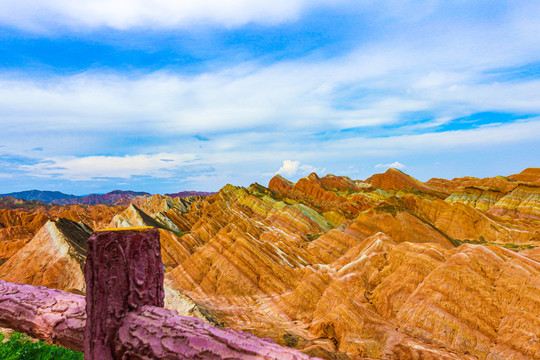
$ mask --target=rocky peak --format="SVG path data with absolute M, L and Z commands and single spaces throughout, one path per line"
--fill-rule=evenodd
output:
M 307 177 L 310 181 L 317 181 L 317 183 L 320 179 L 318 175 L 314 172 L 310 173 Z
M 387 171 L 381 174 L 376 174 L 365 180 L 366 183 L 371 183 L 374 187 L 386 190 L 390 190 L 394 189 L 398 190 L 407 189 L 415 189 L 428 192 L 433 191 L 433 189 L 418 180 L 407 174 L 397 169 L 393 168 L 389 168 Z
M 34 285 L 41 285 L 57 289 L 80 292 L 85 290 L 85 285 L 83 269 L 86 256 L 87 240 L 90 235 L 88 227 L 66 219 L 58 219 L 48 221 L 26 245 L 0 267 L 0 278 L 9 281 Z
M 508 176 L 508 178 L 519 181 L 534 183 L 539 183 L 540 185 L 540 168 L 536 167 L 532 167 L 524 170 L 521 173 Z
M 136 206 L 132 202 L 126 209 L 126 210 L 119 214 L 114 217 L 109 227 L 141 227 L 146 226 L 161 227 L 159 223 L 154 219 Z
M 268 187 L 271 190 L 276 192 L 280 194 L 286 194 L 293 188 L 294 184 L 294 183 L 277 174 L 270 181 Z

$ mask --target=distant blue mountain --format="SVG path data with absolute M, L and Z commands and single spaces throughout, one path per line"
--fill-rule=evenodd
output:
M 117 201 L 133 199 L 139 196 L 147 195 L 151 195 L 151 194 L 144 192 L 125 191 L 119 190 L 115 190 L 105 194 L 92 194 L 84 196 L 74 198 L 67 198 L 54 200 L 50 203 L 55 204 L 107 204 L 111 204 L 117 202 Z
M 26 200 L 35 200 L 44 202 L 49 203 L 55 200 L 64 199 L 74 199 L 79 198 L 78 196 L 67 194 L 57 191 L 48 191 L 32 190 L 26 191 L 16 192 L 5 194 L 0 194 L 0 197 L 10 196 L 14 198 Z

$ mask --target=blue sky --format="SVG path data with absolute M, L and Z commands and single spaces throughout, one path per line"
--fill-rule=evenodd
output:
M 520 1 L 292 0 L 203 0 L 199 1 L 145 0 L 84 0 L 0 1 L 0 193 L 30 189 L 57 190 L 77 194 L 127 189 L 161 193 L 188 190 L 217 190 L 227 183 L 246 186 L 255 181 L 265 185 L 277 171 L 293 181 L 314 171 L 363 179 L 392 165 L 418 178 L 509 175 L 540 163 L 540 4 L 536 1 Z

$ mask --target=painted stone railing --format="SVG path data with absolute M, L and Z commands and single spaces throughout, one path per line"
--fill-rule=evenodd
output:
M 151 228 L 133 228 L 125 230 L 112 230 L 95 232 L 88 241 L 88 252 L 85 270 L 86 286 L 86 297 L 58 290 L 0 281 L 0 327 L 7 327 L 46 341 L 84 352 L 86 360 L 139 359 L 244 359 L 306 360 L 312 358 L 296 350 L 279 346 L 271 340 L 258 338 L 251 334 L 231 329 L 217 328 L 198 319 L 178 315 L 175 311 L 163 308 L 164 295 L 163 284 L 163 266 L 160 253 L 159 232 Z

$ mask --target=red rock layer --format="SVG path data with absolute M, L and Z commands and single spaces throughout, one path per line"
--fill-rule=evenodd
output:
M 397 315 L 400 308 L 428 275 L 446 259 L 446 253 L 453 248 L 452 239 L 484 236 L 486 241 L 512 242 L 527 231 L 509 230 L 481 212 L 463 204 L 450 204 L 442 200 L 425 199 L 410 194 L 400 198 L 390 198 L 379 206 L 363 213 L 348 225 L 328 231 L 316 239 L 308 236 L 297 238 L 300 224 L 315 226 L 315 216 L 296 222 L 300 215 L 282 218 L 273 215 L 272 208 L 280 207 L 280 216 L 291 213 L 297 204 L 290 205 L 265 199 L 265 195 L 230 187 L 223 190 L 207 203 L 198 204 L 204 220 L 193 226 L 189 240 L 201 244 L 192 255 L 166 276 L 170 286 L 184 291 L 197 301 L 222 314 L 225 321 L 241 329 L 248 329 L 262 336 L 270 336 L 283 343 L 294 344 L 308 353 L 329 358 L 339 356 L 402 359 L 420 357 L 427 358 L 470 359 L 466 351 L 450 342 L 423 341 L 404 330 L 394 330 L 400 324 Z M 378 249 L 381 245 L 385 249 L 373 266 L 365 264 L 376 259 L 372 253 L 366 254 L 363 249 Z M 310 195 L 321 198 L 328 189 L 322 186 L 312 186 Z M 341 268 L 362 269 L 363 275 L 357 278 Z M 389 260 L 388 251 L 397 256 L 391 267 L 384 268 Z M 320 180 L 309 176 L 302 186 Z M 303 233 L 324 230 L 307 226 Z M 391 236 L 377 235 L 376 241 L 368 238 L 381 231 Z M 503 295 L 509 299 L 516 294 L 509 291 Z M 423 254 L 427 252 L 436 258 L 431 260 Z M 391 249 L 405 246 L 409 251 Z M 489 318 L 492 314 L 474 315 Z M 380 273 L 388 277 L 383 283 Z M 501 347 L 492 339 L 491 345 Z M 372 303 L 369 296 L 377 297 Z M 453 291 L 469 291 L 457 288 Z M 436 304 L 443 309 L 445 304 Z
M 507 176 L 511 179 L 518 181 L 530 183 L 540 183 L 540 168 L 527 168 L 520 173 L 518 174 Z
M 427 185 L 439 191 L 450 194 L 468 187 L 482 187 L 496 189 L 504 192 L 508 192 L 514 189 L 519 184 L 508 177 L 498 176 L 497 177 L 485 178 L 482 179 L 474 177 L 469 177 L 455 178 L 451 180 L 437 178 L 433 178 L 424 183 Z
M 42 213 L 30 213 L 22 211 L 0 209 L 0 265 L 12 256 L 26 244 L 47 221 L 48 217 Z
M 429 186 L 410 176 L 394 168 L 389 168 L 385 173 L 381 174 L 376 174 L 367 179 L 366 178 L 366 182 L 372 185 L 376 188 L 379 188 L 385 190 L 390 190 L 395 189 L 399 190 L 406 189 L 416 189 L 422 191 L 429 192 L 434 190 Z

